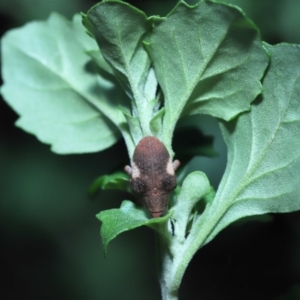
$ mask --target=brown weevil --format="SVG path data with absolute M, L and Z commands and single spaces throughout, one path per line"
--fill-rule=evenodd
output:
M 168 195 L 176 186 L 176 177 L 175 172 L 180 164 L 179 160 L 172 161 L 167 149 L 164 145 L 158 138 L 150 136 L 146 136 L 138 143 L 135 149 L 132 160 L 132 166 L 127 166 L 123 169 L 132 177 L 130 181 L 134 190 L 141 198 L 141 199 L 153 218 L 160 217 L 164 212 L 168 204 Z

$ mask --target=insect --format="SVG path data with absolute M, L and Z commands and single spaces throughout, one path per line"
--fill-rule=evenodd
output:
M 131 177 L 130 181 L 134 190 L 141 198 L 141 199 L 153 218 L 160 217 L 166 209 L 168 202 L 168 195 L 176 186 L 176 177 L 175 172 L 181 163 L 178 160 L 172 161 L 170 156 L 165 146 L 158 138 L 150 136 L 146 136 L 137 145 L 134 152 L 131 167 L 127 165 L 124 169 Z

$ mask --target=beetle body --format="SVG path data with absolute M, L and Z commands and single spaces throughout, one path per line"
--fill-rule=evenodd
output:
M 164 212 L 168 203 L 168 195 L 176 186 L 176 177 L 175 172 L 180 163 L 177 159 L 173 163 L 167 150 L 163 143 L 158 139 L 151 136 L 146 136 L 138 144 L 135 149 L 132 160 L 132 166 L 126 166 L 125 170 L 131 177 L 131 183 L 134 191 L 141 197 L 143 202 L 153 218 L 160 217 Z

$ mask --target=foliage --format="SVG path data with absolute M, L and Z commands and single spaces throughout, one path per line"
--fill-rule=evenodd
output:
M 5 35 L 2 41 L 3 72 L 4 84 L 1 91 L 6 100 L 20 116 L 17 125 L 38 137 L 41 141 L 51 144 L 52 150 L 58 153 L 79 153 L 103 150 L 116 142 L 122 134 L 131 159 L 136 144 L 144 136 L 153 135 L 162 140 L 173 157 L 172 140 L 178 119 L 194 114 L 207 114 L 219 119 L 221 131 L 228 148 L 228 158 L 227 167 L 219 187 L 215 193 L 205 174 L 199 171 L 181 175 L 184 179 L 171 196 L 169 212 L 161 218 L 151 219 L 142 208 L 124 199 L 120 208 L 100 212 L 97 216 L 102 223 L 101 232 L 105 253 L 110 241 L 122 232 L 142 226 L 148 226 L 157 232 L 160 240 L 161 270 L 160 282 L 164 299 L 177 299 L 179 287 L 185 270 L 197 250 L 210 241 L 222 230 L 237 220 L 269 213 L 290 212 L 300 209 L 299 169 L 300 165 L 300 102 L 300 69 L 295 67 L 300 63 L 300 46 L 285 44 L 272 46 L 262 42 L 258 30 L 251 20 L 237 7 L 208 1 L 202 1 L 191 7 L 181 0 L 166 17 L 149 16 L 125 2 L 110 0 L 98 3 L 82 16 L 83 23 L 92 39 L 85 34 L 77 14 L 71 23 L 57 14 L 52 14 L 46 22 L 33 22 L 20 29 L 12 30 Z M 94 194 L 99 189 L 118 189 L 131 192 L 127 175 L 117 172 L 97 179 L 90 188 L 90 194 Z M 203 153 L 197 143 L 188 153 Z

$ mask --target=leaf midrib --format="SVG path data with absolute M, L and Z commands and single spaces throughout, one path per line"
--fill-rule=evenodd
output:
M 188 82 L 185 70 L 184 64 L 182 61 L 182 53 L 178 45 L 176 37 L 177 35 L 173 34 L 177 47 L 178 54 L 181 59 L 180 59 L 182 67 L 181 68 L 184 75 L 185 87 L 186 92 L 183 94 L 181 102 L 179 100 L 180 105 L 177 108 L 177 113 L 182 111 L 187 101 L 190 97 L 198 82 L 202 80 L 203 75 L 207 69 L 210 65 L 210 63 L 217 53 L 225 39 L 229 35 L 229 31 L 236 19 L 235 17 L 230 23 L 227 29 L 217 45 L 213 51 L 211 52 L 209 57 L 205 60 L 203 60 L 203 66 L 199 71 L 192 84 L 188 85 Z M 233 67 L 226 70 L 208 77 L 207 78 L 221 74 L 223 74 L 234 69 L 236 69 L 245 63 L 249 57 L 250 54 L 248 53 L 243 61 L 238 65 L 233 66 Z M 199 56 L 204 58 L 204 56 L 200 46 L 201 46 L 200 31 L 201 30 L 197 29 L 197 36 L 199 41 L 197 44 L 198 48 Z M 167 103 L 171 103 L 168 100 Z M 174 34 L 175 29 L 173 29 Z

